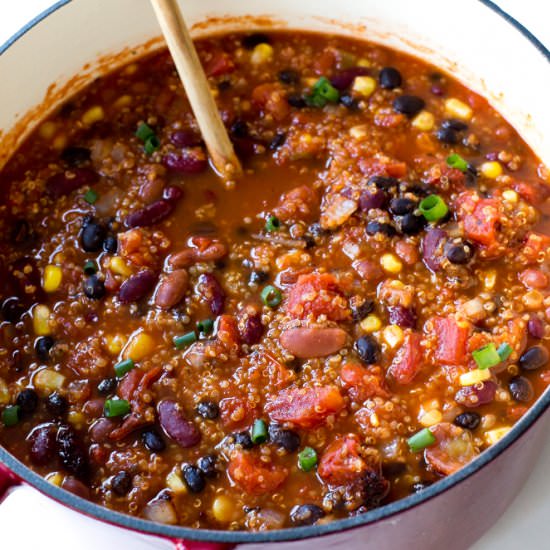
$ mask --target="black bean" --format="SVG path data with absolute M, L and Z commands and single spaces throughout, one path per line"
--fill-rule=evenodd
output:
M 251 274 L 249 279 L 250 283 L 255 284 L 261 284 L 269 280 L 269 273 L 265 271 L 261 271 L 257 270 L 259 271 L 253 271 Z
M 407 214 L 411 213 L 415 210 L 416 206 L 416 202 L 408 198 L 402 197 L 398 197 L 390 200 L 390 210 L 393 214 L 401 216 Z
M 272 150 L 276 150 L 282 146 L 285 142 L 287 137 L 286 133 L 277 133 L 273 139 L 271 141 L 269 145 L 269 149 Z
M 43 362 L 48 362 L 50 355 L 50 351 L 53 346 L 55 342 L 51 336 L 42 336 L 37 339 L 34 346 L 35 352 L 39 360 Z
M 183 478 L 189 490 L 193 493 L 200 493 L 204 489 L 206 484 L 204 474 L 195 466 L 187 464 L 182 467 Z
M 98 392 L 102 395 L 110 395 L 114 393 L 116 389 L 118 384 L 117 379 L 113 377 L 114 378 L 106 378 L 100 381 L 97 387 Z
M 340 103 L 346 107 L 348 109 L 352 111 L 356 111 L 359 110 L 359 99 L 355 98 L 349 94 L 344 94 L 340 96 Z
M 278 72 L 278 80 L 284 84 L 291 85 L 298 84 L 300 80 L 300 77 L 298 73 L 292 69 L 285 69 Z
M 221 80 L 217 85 L 218 90 L 221 92 L 222 92 L 226 91 L 230 89 L 232 85 L 230 80 Z
M 460 265 L 467 264 L 471 259 L 473 255 L 473 247 L 468 243 L 461 242 L 456 244 L 450 244 L 446 251 L 446 256 L 449 261 L 454 264 Z
M 422 231 L 426 224 L 426 220 L 422 215 L 418 216 L 414 214 L 410 213 L 403 216 L 400 221 L 400 228 L 402 232 L 407 235 L 415 235 Z
M 387 236 L 392 236 L 396 234 L 396 230 L 391 224 L 382 222 L 371 221 L 367 224 L 366 231 L 368 235 L 374 235 L 378 233 L 381 233 Z
M 105 294 L 105 286 L 103 281 L 95 274 L 89 276 L 84 280 L 83 287 L 84 294 L 89 298 L 94 300 L 101 299 Z
M 116 236 L 114 235 L 107 235 L 103 243 L 103 250 L 108 253 L 114 254 L 117 252 L 118 248 L 118 241 Z
M 533 346 L 524 352 L 519 361 L 519 366 L 524 370 L 530 371 L 539 369 L 547 364 L 549 359 L 549 354 L 547 349 L 541 346 L 537 345 Z
M 20 415 L 29 415 L 33 413 L 36 409 L 38 405 L 38 395 L 32 388 L 28 388 L 23 390 L 18 394 L 16 399 L 16 403 L 20 408 Z
M 307 105 L 306 101 L 302 96 L 298 95 L 290 95 L 287 99 L 288 104 L 292 107 L 300 109 L 306 107 Z
M 379 76 L 379 82 L 381 87 L 385 89 L 393 89 L 401 86 L 402 82 L 402 78 L 399 71 L 393 67 L 385 67 L 380 71 Z
M 61 159 L 71 168 L 79 166 L 85 164 L 91 160 L 91 150 L 87 148 L 83 147 L 73 146 L 69 146 L 64 149 L 61 154 Z
M 423 99 L 419 97 L 411 95 L 403 95 L 396 98 L 393 102 L 393 106 L 394 110 L 398 112 L 406 115 L 410 117 L 414 116 L 418 113 L 425 107 L 425 103 Z
M 436 135 L 437 139 L 443 143 L 449 144 L 453 145 L 459 143 L 460 139 L 457 131 L 452 128 L 448 127 L 443 127 L 437 130 Z
M 375 305 L 372 299 L 365 298 L 357 296 L 353 296 L 350 300 L 350 305 L 352 313 L 352 317 L 355 322 L 358 322 L 364 319 L 369 314 L 374 310 Z
M 274 444 L 282 448 L 289 453 L 295 452 L 300 447 L 300 437 L 298 433 L 292 430 L 282 428 L 276 424 L 270 424 L 268 429 L 270 441 Z
M 10 297 L 3 301 L 1 308 L 1 312 L 4 319 L 9 322 L 13 323 L 17 323 L 25 311 L 25 308 L 22 302 L 16 297 Z
M 390 189 L 399 185 L 399 180 L 395 178 L 391 177 L 379 176 L 372 176 L 368 181 L 369 184 L 374 184 L 377 188 L 381 189 L 386 190 Z
M 148 429 L 143 431 L 141 436 L 143 443 L 147 449 L 153 452 L 160 452 L 165 449 L 166 445 L 162 437 L 157 430 L 153 428 Z
M 441 124 L 442 128 L 450 128 L 458 132 L 465 131 L 468 127 L 468 125 L 464 122 L 460 120 L 456 119 L 444 119 Z
M 218 418 L 219 414 L 219 408 L 218 404 L 213 401 L 207 400 L 202 400 L 197 406 L 196 410 L 199 415 L 204 418 L 212 420 Z
M 465 412 L 460 414 L 455 418 L 453 423 L 458 426 L 462 428 L 470 430 L 474 430 L 480 425 L 481 419 L 480 415 L 475 412 Z
M 371 336 L 361 336 L 355 343 L 355 348 L 362 361 L 368 364 L 373 364 L 377 362 L 379 357 L 380 351 L 380 347 L 377 341 Z
M 249 433 L 245 431 L 233 434 L 233 440 L 236 445 L 240 445 L 244 449 L 250 449 L 254 446 L 251 438 Z
M 319 223 L 313 223 L 308 227 L 308 231 L 312 236 L 316 238 L 320 238 L 328 235 L 330 232 L 322 227 Z
M 418 493 L 424 490 L 433 484 L 433 482 L 429 481 L 422 481 L 424 482 L 419 482 L 412 485 L 412 489 L 413 493 Z
M 28 221 L 24 219 L 18 219 L 13 222 L 10 234 L 10 239 L 11 243 L 22 247 L 29 245 L 34 241 L 35 235 Z
M 93 218 L 85 218 L 80 235 L 80 240 L 83 250 L 87 252 L 99 252 L 102 248 L 106 235 L 106 229 L 103 224 L 102 224 Z
M 241 119 L 236 119 L 233 123 L 230 128 L 230 132 L 233 137 L 238 138 L 246 138 L 249 134 L 249 130 L 248 125 L 245 121 Z
M 111 480 L 111 488 L 114 493 L 119 496 L 124 496 L 129 492 L 132 487 L 132 476 L 128 472 L 124 471 L 119 471 Z
M 292 508 L 290 512 L 290 520 L 293 525 L 297 526 L 310 525 L 315 523 L 325 515 L 324 511 L 319 506 L 312 504 L 303 504 L 301 505 L 297 505 Z
M 47 397 L 45 404 L 46 408 L 49 413 L 55 417 L 61 417 L 68 411 L 69 405 L 65 397 L 56 392 L 54 392 Z
M 509 381 L 508 387 L 511 394 L 514 400 L 520 402 L 526 403 L 532 400 L 534 396 L 534 390 L 532 385 L 530 381 L 526 378 L 522 376 L 516 376 Z
M 89 471 L 88 455 L 87 450 L 83 443 L 73 429 L 68 426 L 61 426 L 58 431 L 57 436 L 57 440 L 58 454 L 64 467 L 72 474 L 81 479 L 87 478 Z
M 242 42 L 243 47 L 247 49 L 252 49 L 259 44 L 264 43 L 270 44 L 270 40 L 269 36 L 263 33 L 253 33 L 243 37 Z
M 205 477 L 210 478 L 214 478 L 218 475 L 217 464 L 217 458 L 214 454 L 210 454 L 199 458 L 197 462 L 197 466 L 199 470 L 203 473 Z

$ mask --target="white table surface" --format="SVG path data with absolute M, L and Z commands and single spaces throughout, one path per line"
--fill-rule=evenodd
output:
M 155 539 L 142 537 L 138 538 L 121 530 L 78 515 L 52 502 L 28 486 L 14 491 L 0 507 L 0 549 L 12 550 L 119 550 L 124 547 L 133 550 L 149 550 L 153 547 L 169 548 Z M 471 550 L 540 550 L 550 548 L 550 479 L 548 472 L 550 466 L 550 439 L 538 464 L 524 488 L 508 510 L 493 528 L 473 546 Z M 550 2 L 546 0 L 496 0 L 497 4 L 533 32 L 546 46 L 550 48 Z M 52 4 L 53 0 L 3 0 L 0 4 L 0 44 L 41 11 Z M 453 9 L 459 9 L 459 3 L 454 3 Z M 28 520 L 31 507 L 32 523 Z

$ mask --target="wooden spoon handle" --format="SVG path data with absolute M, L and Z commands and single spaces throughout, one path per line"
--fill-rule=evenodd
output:
M 233 180 L 243 173 L 241 166 L 220 116 L 207 79 L 192 41 L 190 34 L 176 0 L 151 0 L 152 5 L 193 111 L 215 168 L 222 177 L 227 180 Z

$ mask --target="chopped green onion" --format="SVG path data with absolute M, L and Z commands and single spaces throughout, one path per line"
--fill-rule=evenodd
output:
M 97 201 L 98 197 L 98 193 L 92 189 L 88 189 L 90 190 L 87 190 L 83 197 L 85 201 L 89 203 L 89 204 L 93 204 Z
M 497 350 L 497 352 L 501 360 L 501 361 L 505 361 L 509 358 L 513 351 L 513 348 L 507 343 L 502 343 Z
M 254 444 L 259 444 L 264 443 L 267 439 L 268 435 L 266 423 L 262 419 L 258 419 L 254 421 L 251 433 L 251 439 Z
M 499 354 L 496 349 L 495 344 L 492 342 L 472 352 L 472 355 L 479 369 L 487 369 L 495 366 L 499 364 L 502 360 Z
M 409 447 L 412 452 L 419 452 L 436 442 L 436 439 L 432 432 L 427 428 L 424 428 L 409 438 L 407 441 Z
M 339 99 L 340 95 L 337 89 L 333 87 L 329 80 L 325 77 L 321 77 L 314 85 L 311 94 L 305 97 L 307 105 L 314 107 L 324 107 L 328 102 L 337 103 Z
M 83 269 L 84 273 L 89 275 L 94 274 L 97 272 L 98 268 L 96 262 L 92 260 L 87 260 L 84 265 Z
M 306 472 L 308 472 L 315 468 L 317 464 L 317 454 L 315 450 L 310 447 L 305 447 L 298 455 L 298 464 L 300 469 Z
M 147 155 L 149 155 L 160 148 L 160 141 L 157 136 L 153 135 L 148 138 L 147 139 L 144 144 L 144 150 Z
M 265 230 L 269 232 L 277 231 L 280 229 L 281 225 L 280 221 L 277 217 L 270 215 L 267 219 L 265 225 Z
M 145 123 L 140 123 L 137 129 L 135 134 L 137 138 L 144 142 L 152 136 L 156 135 L 155 134 L 154 130 L 148 125 Z
M 12 405 L 14 406 L 9 406 L 4 409 L 2 413 L 2 422 L 6 427 L 10 427 L 16 425 L 19 421 L 19 417 L 20 409 L 19 405 Z
M 280 291 L 276 287 L 269 285 L 262 290 L 261 294 L 261 298 L 264 304 L 271 308 L 274 308 L 280 304 L 282 300 L 282 296 Z
M 134 361 L 130 358 L 122 361 L 118 363 L 114 366 L 114 370 L 117 378 L 121 378 L 135 367 Z
M 196 323 L 198 324 L 196 325 L 198 333 L 204 335 L 209 334 L 213 331 L 214 321 L 210 319 L 205 319 Z
M 448 156 L 446 160 L 448 166 L 459 170 L 464 173 L 468 170 L 468 163 L 458 154 L 455 153 Z
M 108 418 L 123 416 L 129 413 L 131 409 L 130 405 L 128 401 L 123 399 L 109 399 L 105 401 L 104 410 L 105 416 Z
M 176 349 L 180 350 L 186 348 L 197 340 L 197 336 L 194 330 L 185 334 L 180 336 L 174 337 L 173 342 Z
M 436 221 L 446 216 L 448 212 L 448 208 L 442 198 L 437 195 L 430 195 L 421 201 L 418 208 L 427 221 Z

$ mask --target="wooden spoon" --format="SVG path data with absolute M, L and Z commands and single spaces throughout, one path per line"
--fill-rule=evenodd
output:
M 234 180 L 242 174 L 242 169 L 219 113 L 215 102 L 211 93 L 209 84 L 201 64 L 179 7 L 177 0 L 151 0 L 152 5 L 193 111 L 215 168 L 221 177 L 227 180 Z

